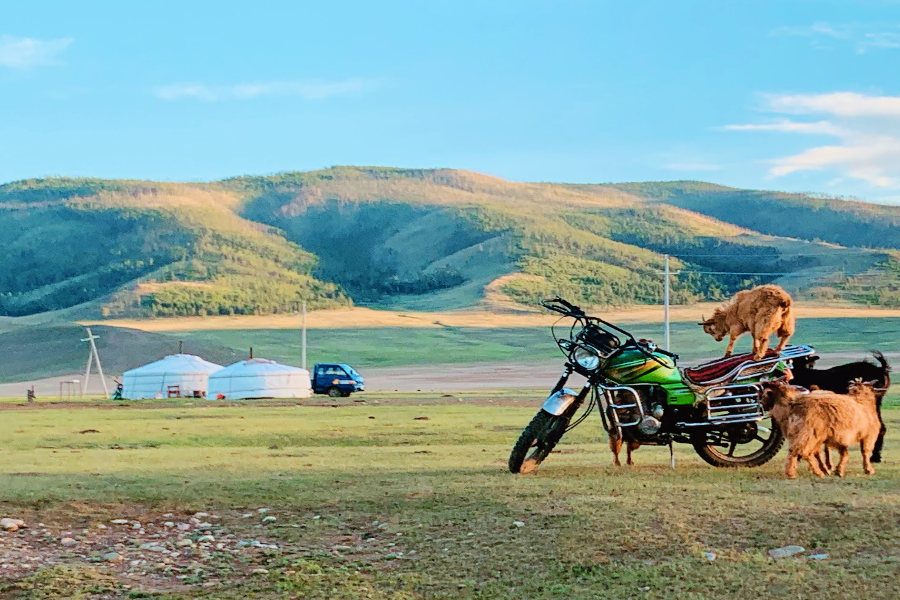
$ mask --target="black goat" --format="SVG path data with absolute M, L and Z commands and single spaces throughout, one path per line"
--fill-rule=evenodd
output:
M 890 366 L 881 352 L 873 351 L 873 355 L 879 364 L 877 365 L 867 360 L 859 361 L 836 366 L 829 369 L 814 369 L 815 362 L 821 357 L 814 355 L 794 359 L 791 384 L 810 389 L 816 388 L 840 394 L 847 394 L 851 383 L 857 380 L 874 383 L 876 395 L 876 406 L 881 428 L 877 441 L 874 447 L 871 460 L 876 463 L 881 462 L 881 453 L 886 429 L 881 414 L 882 400 L 891 384 L 890 375 Z

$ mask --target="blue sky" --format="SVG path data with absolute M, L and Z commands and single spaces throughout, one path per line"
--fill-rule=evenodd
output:
M 339 164 L 464 168 L 514 180 L 588 182 L 699 179 L 737 186 L 848 195 L 879 201 L 900 201 L 900 3 L 893 1 L 802 1 L 462 2 L 419 1 L 399 2 L 82 2 L 5 2 L 0 5 L 0 181 L 54 175 L 197 181 L 243 174 L 314 169 Z

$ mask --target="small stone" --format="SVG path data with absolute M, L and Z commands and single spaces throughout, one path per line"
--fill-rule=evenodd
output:
M 804 547 L 796 545 L 789 545 L 784 547 L 767 550 L 767 555 L 771 558 L 776 559 L 785 558 L 806 552 Z
M 520 528 L 525 526 L 525 523 L 521 521 L 515 520 L 517 521 L 513 521 L 513 526 L 518 527 Z
M 314 517 L 313 515 L 313 520 L 319 520 L 321 518 L 320 515 L 315 515 Z
M 117 552 L 112 551 L 103 555 L 103 560 L 107 562 L 120 562 L 125 559 Z
M 103 530 L 107 529 L 106 525 L 105 525 L 101 523 L 97 525 L 97 528 Z
M 177 523 L 176 527 L 181 531 L 187 531 L 191 528 L 189 524 L 183 523 Z
M 269 511 L 271 509 L 267 508 L 260 508 L 259 510 L 258 508 L 258 513 L 263 514 Z
M 183 539 L 177 540 L 176 545 L 180 547 L 188 547 L 193 546 L 196 544 L 192 540 L 185 538 Z
M 200 543 L 210 542 L 214 542 L 215 540 L 214 536 L 210 535 L 203 535 L 196 540 Z
M 135 522 L 132 526 L 133 529 L 141 529 L 142 527 L 141 523 L 137 522 Z
M 198 512 L 193 515 L 195 518 L 200 519 L 205 518 L 209 516 L 209 513 L 205 512 Z
M 277 518 L 273 516 L 269 515 L 267 516 L 265 516 L 262 520 L 262 522 L 272 522 L 277 520 Z
M 269 573 L 268 569 L 262 568 L 258 568 L 251 571 L 252 576 L 253 575 L 264 575 Z
M 115 519 L 110 521 L 111 524 L 115 524 L 120 525 L 128 524 L 130 522 L 126 519 Z
M 174 527 L 175 525 L 175 523 L 170 521 L 163 522 L 165 527 Z
M 814 554 L 808 556 L 809 559 L 814 560 L 824 560 L 829 558 L 829 554 L 827 553 L 818 553 Z
M 249 518 L 254 516 L 253 513 L 246 513 L 242 515 L 242 518 Z
M 0 519 L 0 528 L 13 532 L 18 530 L 20 528 L 25 526 L 24 521 L 17 519 L 8 518 Z
M 196 526 L 200 529 L 207 529 L 213 526 L 211 523 L 207 522 L 201 522 Z
M 60 544 L 64 547 L 71 547 L 76 546 L 78 542 L 74 539 L 70 537 L 65 537 L 61 539 Z
M 152 545 L 146 549 L 152 552 L 167 552 L 167 550 L 164 546 L 156 545 Z
M 716 560 L 717 556 L 715 553 L 709 552 L 703 552 L 702 555 L 705 559 L 711 562 Z

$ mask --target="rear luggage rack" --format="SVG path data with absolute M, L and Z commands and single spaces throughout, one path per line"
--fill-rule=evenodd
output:
M 717 424 L 728 423 L 752 422 L 761 420 L 764 416 L 759 400 L 760 389 L 758 385 L 752 384 L 741 384 L 712 387 L 706 390 L 706 415 L 708 422 Z

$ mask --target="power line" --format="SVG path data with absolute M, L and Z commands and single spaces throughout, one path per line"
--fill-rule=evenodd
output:
M 729 275 L 789 275 L 796 274 L 796 272 L 739 272 L 717 271 L 681 271 L 673 274 L 688 273 L 706 274 Z
M 694 274 L 706 274 L 729 275 L 795 275 L 797 271 L 789 272 L 739 272 L 717 271 L 670 271 L 667 275 L 678 275 L 683 273 Z M 666 272 L 655 272 L 659 275 L 666 275 Z
M 887 254 L 891 249 L 882 251 L 874 250 L 837 250 L 830 252 L 808 253 L 784 254 L 780 253 L 772 254 L 724 254 L 720 253 L 712 254 L 671 254 L 670 256 L 678 258 L 707 258 L 711 257 L 722 258 L 766 257 L 771 258 L 786 258 L 806 256 L 836 256 L 842 254 Z

